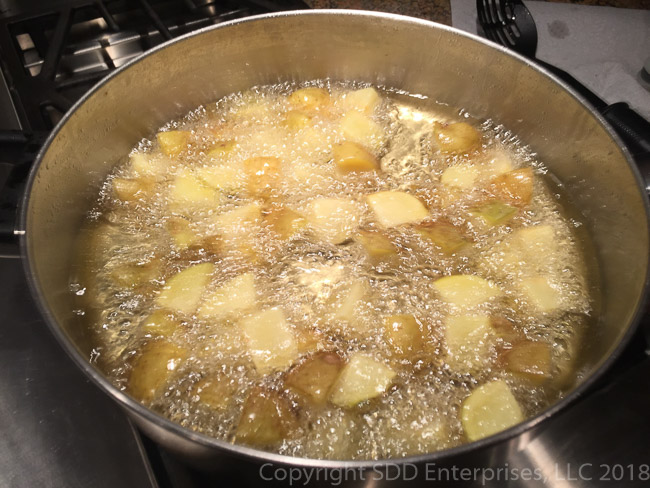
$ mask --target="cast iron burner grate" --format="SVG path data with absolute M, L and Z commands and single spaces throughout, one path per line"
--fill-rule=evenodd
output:
M 2 71 L 7 81 L 19 120 L 25 131 L 51 130 L 73 103 L 98 81 L 109 73 L 145 51 L 165 41 L 197 29 L 229 20 L 263 13 L 309 7 L 300 0 L 241 0 L 76 0 L 48 2 L 22 1 L 12 5 L 6 0 L 0 0 L 0 58 L 2 62 Z

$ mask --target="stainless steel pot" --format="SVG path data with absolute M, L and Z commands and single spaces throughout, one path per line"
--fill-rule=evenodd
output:
M 474 458 L 482 451 L 495 463 L 501 454 L 527 441 L 523 433 L 573 402 L 609 367 L 630 338 L 641 311 L 648 280 L 648 201 L 639 175 L 627 150 L 603 120 L 566 86 L 525 59 L 478 38 L 441 25 L 400 16 L 350 11 L 312 11 L 275 14 L 228 23 L 179 38 L 143 55 L 94 87 L 59 123 L 42 150 L 30 178 L 21 213 L 21 228 L 25 230 L 21 243 L 28 278 L 42 313 L 66 351 L 96 384 L 119 403 L 145 432 L 164 446 L 210 468 L 238 457 L 246 462 L 271 462 L 329 468 L 376 466 L 376 462 L 316 461 L 282 456 L 224 442 L 191 432 L 157 415 L 111 385 L 89 361 L 89 342 L 74 309 L 68 286 L 78 229 L 108 171 L 142 138 L 196 106 L 252 86 L 287 80 L 301 81 L 327 77 L 336 80 L 357 80 L 404 89 L 464 108 L 477 117 L 489 117 L 509 128 L 527 142 L 562 184 L 586 222 L 596 248 L 602 297 L 597 324 L 591 329 L 583 355 L 586 374 L 566 398 L 535 417 L 490 438 L 445 451 L 405 459 L 400 462 L 439 462 Z

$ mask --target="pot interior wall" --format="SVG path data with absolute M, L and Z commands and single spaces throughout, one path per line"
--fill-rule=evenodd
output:
M 101 181 L 141 138 L 150 136 L 159 126 L 199 105 L 254 85 L 329 77 L 336 80 L 357 80 L 404 89 L 464 108 L 477 118 L 489 117 L 511 129 L 532 147 L 555 175 L 563 182 L 575 205 L 585 217 L 596 247 L 603 295 L 601 315 L 589 339 L 589 363 L 595 367 L 609 356 L 628 328 L 641 296 L 646 278 L 648 239 L 646 207 L 638 182 L 623 153 L 600 122 L 568 92 L 520 59 L 504 54 L 501 50 L 446 28 L 408 19 L 337 12 L 290 15 L 242 22 L 232 26 L 205 31 L 147 55 L 97 88 L 65 121 L 45 153 L 34 177 L 26 213 L 26 250 L 36 282 L 53 323 L 59 324 L 84 357 L 88 354 L 83 332 L 73 314 L 68 282 L 80 221 L 95 198 Z

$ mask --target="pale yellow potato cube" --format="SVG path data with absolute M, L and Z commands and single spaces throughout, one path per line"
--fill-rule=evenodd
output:
M 359 315 L 359 310 L 363 305 L 365 299 L 368 295 L 370 290 L 369 283 L 365 280 L 355 281 L 348 289 L 347 287 L 336 305 L 335 317 L 336 319 L 345 321 L 353 325 L 356 323 Z
M 144 199 L 152 194 L 154 190 L 154 183 L 150 179 L 144 178 L 114 178 L 112 181 L 113 190 L 118 199 L 125 202 L 130 202 Z
M 173 240 L 174 247 L 179 250 L 183 250 L 197 243 L 201 240 L 200 236 L 192 229 L 190 221 L 182 217 L 169 217 L 165 224 L 166 228 Z
M 489 281 L 474 275 L 453 275 L 440 278 L 434 282 L 433 286 L 444 301 L 458 308 L 472 308 L 487 302 L 503 294 L 498 287 Z
M 347 140 L 359 143 L 367 147 L 375 148 L 383 143 L 384 133 L 382 128 L 368 116 L 355 110 L 346 113 L 341 119 L 340 126 L 343 137 Z
M 160 306 L 169 309 L 187 314 L 193 313 L 196 309 L 201 299 L 214 271 L 214 264 L 210 263 L 201 263 L 189 267 L 169 278 L 156 299 L 156 303 Z
M 215 208 L 219 206 L 222 201 L 221 195 L 214 189 L 208 186 L 201 180 L 188 171 L 182 171 L 173 180 L 169 196 L 169 202 L 173 209 L 179 211 L 184 211 Z
M 384 191 L 368 195 L 366 198 L 378 222 L 385 227 L 390 227 L 410 223 L 417 223 L 429 217 L 429 211 L 419 199 L 407 193 L 398 191 Z
M 295 362 L 299 355 L 295 339 L 281 309 L 274 308 L 257 313 L 244 319 L 240 323 L 246 338 L 250 354 L 257 371 L 262 374 L 266 374 L 276 370 L 285 370 Z
M 196 176 L 204 183 L 210 187 L 228 193 L 234 193 L 244 188 L 246 181 L 245 176 L 240 169 L 230 166 L 206 166 L 196 170 Z
M 453 370 L 463 373 L 470 373 L 473 369 L 482 367 L 486 362 L 489 356 L 492 343 L 496 336 L 490 321 L 490 317 L 481 315 L 448 316 L 445 321 L 445 337 L 448 355 L 448 364 Z
M 242 313 L 255 307 L 257 302 L 256 297 L 255 279 L 253 273 L 245 273 L 229 280 L 207 296 L 203 301 L 198 313 L 199 317 L 207 319 L 222 319 Z
M 352 236 L 358 227 L 361 215 L 361 206 L 356 202 L 351 200 L 332 198 L 319 198 L 311 201 L 307 214 L 307 219 L 311 227 L 318 235 L 321 239 L 334 244 L 340 243 Z
M 350 110 L 356 110 L 368 114 L 372 114 L 381 101 L 381 97 L 375 89 L 371 87 L 367 87 L 362 89 L 351 91 L 344 94 L 340 101 L 340 105 L 344 108 Z
M 501 380 L 497 380 L 485 384 L 475 389 L 463 403 L 461 417 L 466 436 L 472 442 L 489 436 L 511 427 L 523 421 L 524 417 L 520 406 L 505 382 Z
M 226 237 L 238 237 L 247 235 L 251 231 L 251 227 L 259 224 L 262 219 L 261 204 L 254 202 L 249 204 L 243 205 L 235 209 L 218 215 L 214 220 L 216 231 Z
M 317 87 L 306 87 L 295 91 L 289 95 L 288 99 L 291 104 L 298 107 L 309 109 L 316 109 L 324 107 L 330 103 L 330 95 L 326 89 Z
M 170 170 L 172 164 L 169 158 L 158 155 L 153 155 L 149 153 L 136 152 L 130 155 L 129 159 L 132 172 L 139 176 L 160 179 L 166 177 Z
M 529 304 L 537 310 L 543 313 L 551 312 L 562 307 L 563 300 L 561 292 L 550 283 L 548 279 L 542 276 L 524 279 L 520 284 L 520 288 Z
M 514 168 L 510 155 L 505 150 L 498 149 L 491 152 L 488 160 L 485 164 L 485 170 L 488 177 L 495 177 L 513 170 Z
M 516 231 L 512 235 L 512 241 L 517 243 L 522 254 L 522 261 L 537 260 L 541 257 L 550 255 L 558 252 L 558 248 L 554 230 L 552 226 L 548 225 L 536 225 L 528 227 L 522 228 Z
M 289 110 L 285 115 L 285 123 L 288 128 L 292 130 L 299 130 L 305 128 L 311 124 L 312 117 L 302 110 Z
M 157 134 L 157 138 L 163 153 L 169 156 L 175 156 L 187 148 L 190 136 L 189 131 L 172 130 L 171 131 L 161 132 Z
M 360 144 L 349 141 L 345 141 L 333 146 L 332 153 L 333 158 L 338 170 L 344 173 L 355 172 L 375 171 L 379 169 L 379 164 L 375 156 Z
M 479 176 L 479 172 L 477 168 L 471 165 L 465 164 L 460 164 L 462 165 L 451 166 L 444 171 L 441 177 L 441 182 L 445 185 L 466 190 L 474 189 L 476 180 Z
M 363 353 L 355 353 L 341 372 L 330 392 L 330 401 L 334 404 L 341 407 L 352 407 L 362 402 L 376 397 L 382 394 L 390 387 L 396 374 L 392 369 L 368 355 Z
M 264 216 L 266 222 L 271 228 L 281 239 L 285 240 L 289 239 L 304 229 L 307 225 L 307 220 L 301 215 L 288 208 L 276 208 Z

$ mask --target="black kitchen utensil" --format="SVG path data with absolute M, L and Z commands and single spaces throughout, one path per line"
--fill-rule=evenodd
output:
M 612 126 L 623 140 L 634 156 L 640 161 L 647 162 L 650 155 L 650 123 L 633 110 L 625 102 L 620 102 L 609 105 L 597 95 L 567 72 L 535 57 L 538 38 L 537 28 L 530 12 L 521 0 L 476 0 L 476 5 L 479 23 L 487 38 L 525 56 L 554 74 L 568 84 L 598 110 Z

